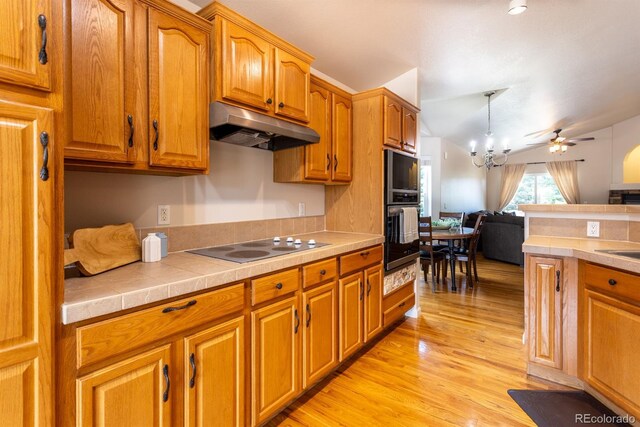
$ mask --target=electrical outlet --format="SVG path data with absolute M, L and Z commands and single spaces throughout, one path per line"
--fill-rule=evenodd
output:
M 301 202 L 299 204 L 299 216 L 302 217 L 306 215 L 306 208 L 305 203 Z
M 158 205 L 158 215 L 157 224 L 160 225 L 170 225 L 170 205 Z
M 600 223 L 597 221 L 588 221 L 587 224 L 587 236 L 590 237 L 599 237 L 599 227 Z

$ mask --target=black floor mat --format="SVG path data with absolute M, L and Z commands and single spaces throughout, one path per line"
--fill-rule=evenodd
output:
M 626 420 L 618 416 L 595 398 L 584 391 L 557 391 L 535 390 L 507 390 L 510 396 L 539 427 L 562 427 L 587 425 L 592 426 L 630 426 L 626 421 L 634 422 L 628 418 Z

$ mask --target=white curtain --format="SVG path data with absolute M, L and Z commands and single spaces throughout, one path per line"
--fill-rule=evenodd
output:
M 577 175 L 577 162 L 573 161 L 555 161 L 553 162 L 547 162 L 546 166 L 550 174 L 554 180 L 562 196 L 568 204 L 576 204 L 580 203 L 580 199 Z
M 526 165 L 524 164 L 508 164 L 502 167 L 501 188 L 499 202 L 499 210 L 502 211 L 514 197 L 524 174 Z

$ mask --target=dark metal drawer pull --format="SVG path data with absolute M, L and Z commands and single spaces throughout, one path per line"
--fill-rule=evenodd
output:
M 167 313 L 186 309 L 196 304 L 198 300 L 192 300 L 188 302 L 185 305 L 176 307 L 167 307 L 162 310 L 162 313 Z
M 272 104 L 272 102 L 273 102 L 271 98 L 268 98 L 266 101 L 267 104 Z
M 170 384 L 169 372 L 169 368 L 167 364 L 165 364 L 163 369 L 163 373 L 165 381 L 165 389 L 163 393 L 163 402 L 167 402 L 169 398 Z
M 327 152 L 327 166 L 326 168 L 328 172 L 330 170 L 331 160 L 330 156 Z
M 133 147 L 134 139 L 134 130 L 133 119 L 132 115 L 128 115 L 127 119 L 130 129 L 130 134 L 128 142 L 128 146 L 131 147 Z
M 362 252 L 359 254 L 363 257 L 367 257 L 370 253 L 369 251 L 364 251 L 366 252 Z
M 282 102 L 279 103 L 279 108 L 284 108 L 285 104 Z
M 360 295 L 359 299 L 362 300 L 363 300 L 364 292 L 364 286 L 362 281 L 361 280 L 359 284 L 360 286 Z
M 297 334 L 300 323 L 300 319 L 298 314 L 298 310 L 296 308 L 294 311 L 294 315 L 296 322 L 295 326 L 294 327 L 294 333 L 296 333 Z
M 196 372 L 195 354 L 191 352 L 189 360 L 192 371 L 192 375 L 189 382 L 189 386 L 190 388 L 194 388 L 195 386 Z
M 609 279 L 608 282 L 609 285 L 614 286 L 618 283 L 617 282 L 615 279 Z
M 308 327 L 310 326 L 311 318 L 311 314 L 310 305 L 308 304 L 306 304 L 307 318 L 306 323 L 306 327 Z
M 338 161 L 337 157 L 334 153 L 334 172 L 337 171 Z
M 406 303 L 407 302 L 403 302 L 398 306 L 400 307 L 404 307 Z
M 326 274 L 326 270 L 324 269 L 323 269 L 319 272 L 321 276 L 322 274 L 322 276 Z
M 283 284 L 282 283 L 278 283 L 274 286 L 279 290 L 283 288 Z
M 158 124 L 157 120 L 153 120 L 153 122 L 152 124 L 155 132 L 155 136 L 154 140 L 153 145 L 154 150 L 157 151 L 158 149 L 158 143 L 159 135 Z
M 371 291 L 371 285 L 369 279 L 367 279 L 367 296 L 369 296 Z
M 560 270 L 556 270 L 556 289 L 555 287 L 556 292 L 560 292 Z
M 47 41 L 47 37 L 46 28 L 47 20 L 45 15 L 41 14 L 38 17 L 38 24 L 42 32 L 42 37 L 41 48 L 39 52 L 39 61 L 42 65 L 47 64 L 48 60 L 48 56 L 46 51 Z
M 48 144 L 49 142 L 48 133 L 43 131 L 40 135 L 40 142 L 43 148 L 43 157 L 42 166 L 39 174 L 41 181 L 47 181 L 49 177 L 48 164 Z

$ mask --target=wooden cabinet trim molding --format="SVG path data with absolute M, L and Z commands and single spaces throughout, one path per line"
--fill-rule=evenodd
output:
M 198 28 L 203 31 L 209 33 L 212 31 L 213 25 L 210 21 L 196 14 L 194 14 L 171 2 L 163 0 L 138 0 L 154 9 L 185 22 L 194 27 Z

